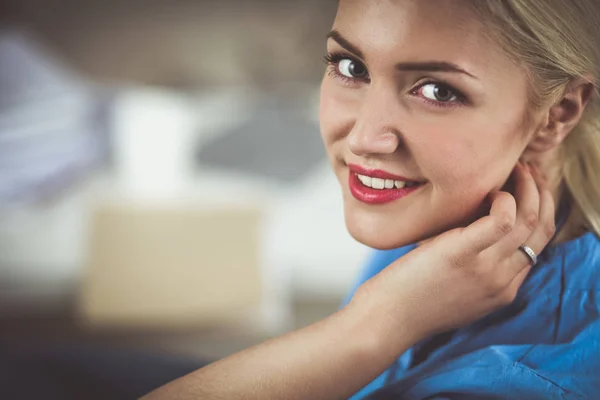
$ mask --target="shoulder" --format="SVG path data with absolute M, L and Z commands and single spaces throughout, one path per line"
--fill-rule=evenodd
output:
M 600 365 L 600 321 L 595 321 L 582 330 L 571 342 L 555 344 L 492 345 L 457 357 L 440 365 L 432 366 L 423 365 L 412 374 L 379 391 L 373 398 L 387 398 L 392 395 L 402 395 L 403 399 L 441 398 L 461 399 L 468 398 L 515 398 L 540 399 L 581 399 L 596 398 L 600 391 L 600 381 L 598 374 Z M 456 397 L 442 397 L 449 393 L 456 394 Z
M 569 291 L 600 291 L 600 241 L 594 233 L 590 232 L 571 242 L 566 243 L 557 250 L 560 255 L 560 260 L 565 279 L 565 289 Z

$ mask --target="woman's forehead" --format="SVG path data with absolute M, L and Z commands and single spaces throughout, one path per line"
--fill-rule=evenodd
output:
M 341 0 L 333 28 L 363 52 L 367 62 L 375 61 L 383 63 L 389 62 L 439 60 L 450 62 L 470 70 L 475 76 L 478 72 L 485 74 L 491 67 L 508 67 L 511 63 L 498 44 L 491 40 L 484 27 L 469 8 L 467 1 L 449 0 Z

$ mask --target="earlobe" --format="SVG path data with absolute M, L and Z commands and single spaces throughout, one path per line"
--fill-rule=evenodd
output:
M 588 76 L 575 79 L 569 84 L 560 100 L 554 105 L 550 107 L 546 118 L 532 138 L 528 146 L 529 149 L 535 151 L 545 151 L 554 148 L 560 144 L 580 121 L 584 111 L 594 92 L 595 87 L 591 80 Z

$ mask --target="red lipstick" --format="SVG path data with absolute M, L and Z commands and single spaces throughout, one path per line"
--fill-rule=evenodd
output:
M 389 173 L 385 171 L 376 169 L 369 169 L 353 164 L 348 164 L 349 168 L 349 186 L 351 194 L 358 200 L 364 203 L 373 205 L 380 204 L 385 204 L 404 197 L 414 192 L 423 186 L 424 182 Z M 358 175 L 377 179 L 399 181 L 408 183 L 410 186 L 399 188 L 395 186 L 391 188 L 378 189 L 367 186 L 359 179 Z

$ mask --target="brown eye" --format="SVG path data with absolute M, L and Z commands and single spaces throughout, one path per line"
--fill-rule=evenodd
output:
M 440 84 L 430 83 L 422 86 L 421 91 L 422 95 L 427 98 L 431 100 L 442 102 L 447 102 L 454 101 L 458 99 L 457 95 L 449 88 L 447 86 Z
M 360 63 L 351 59 L 343 59 L 339 61 L 337 68 L 340 74 L 346 77 L 356 79 L 362 79 L 367 77 L 368 73 L 365 67 Z

